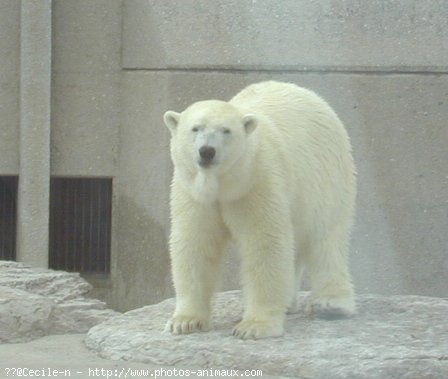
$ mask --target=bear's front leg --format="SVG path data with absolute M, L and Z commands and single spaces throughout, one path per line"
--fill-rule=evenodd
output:
M 173 183 L 171 204 L 172 220 L 170 243 L 170 250 L 173 280 L 176 293 L 176 307 L 173 316 L 166 324 L 165 331 L 171 332 L 175 334 L 184 334 L 199 331 L 207 331 L 210 327 L 211 298 L 219 278 L 222 264 L 222 252 L 228 237 L 228 231 L 222 222 L 217 205 L 204 205 L 197 202 Z
M 287 212 L 282 214 L 280 209 L 269 210 L 259 207 L 260 209 L 251 208 L 251 212 L 239 213 L 240 232 L 237 238 L 241 249 L 242 269 L 242 280 L 245 302 L 244 319 L 233 328 L 232 334 L 243 339 L 255 339 L 280 336 L 284 333 L 284 322 L 286 312 L 293 298 L 294 290 L 294 242 L 291 223 Z

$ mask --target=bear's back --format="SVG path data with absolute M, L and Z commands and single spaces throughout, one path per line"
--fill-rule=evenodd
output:
M 298 196 L 291 201 L 303 212 L 325 209 L 331 213 L 337 214 L 335 204 L 353 204 L 355 189 L 355 168 L 351 152 L 350 140 L 344 127 L 335 112 L 323 99 L 313 92 L 290 83 L 267 81 L 248 86 L 229 101 L 244 113 L 252 113 L 268 122 L 261 122 L 255 131 L 259 137 L 262 155 L 268 155 L 270 159 L 275 154 L 281 156 L 289 177 L 289 190 Z M 310 215 L 307 219 L 312 220 Z
M 269 125 L 261 125 L 259 133 L 268 135 L 273 133 L 264 129 L 275 128 L 280 132 L 284 146 L 294 149 L 298 147 L 303 151 L 311 148 L 310 154 L 318 153 L 316 146 L 325 146 L 338 145 L 337 150 L 351 150 L 348 136 L 341 122 L 335 112 L 322 98 L 312 91 L 298 86 L 294 84 L 274 81 L 267 81 L 248 86 L 231 99 L 230 103 L 245 113 L 253 113 L 269 121 Z
M 288 127 L 291 123 L 291 118 L 294 117 L 295 121 L 295 126 L 304 129 L 310 129 L 309 132 L 316 126 L 315 123 L 321 124 L 325 124 L 327 128 L 335 127 L 340 132 L 342 125 L 333 109 L 319 96 L 312 91 L 298 86 L 292 83 L 288 83 L 273 81 L 267 81 L 250 85 L 233 97 L 230 101 L 230 103 L 246 112 L 250 112 L 267 117 L 274 123 L 276 127 Z

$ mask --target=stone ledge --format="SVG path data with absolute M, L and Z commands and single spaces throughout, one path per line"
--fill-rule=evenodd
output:
M 92 287 L 76 273 L 71 273 L 42 269 L 36 269 L 20 263 L 4 261 L 0 261 L 0 343 L 10 342 L 14 343 L 27 341 L 47 335 L 58 334 L 85 333 L 93 326 L 119 314 L 114 311 L 106 308 L 106 304 L 98 300 L 86 297 Z
M 260 340 L 239 340 L 229 335 L 232 326 L 240 319 L 242 310 L 239 290 L 217 294 L 214 302 L 213 331 L 183 336 L 175 336 L 162 332 L 164 326 L 174 307 L 174 299 L 168 299 L 158 304 L 131 311 L 91 328 L 86 338 L 86 345 L 104 358 L 149 363 L 160 365 L 226 369 L 262 369 L 264 374 L 290 376 L 304 378 L 369 378 L 441 378 L 448 377 L 448 299 L 413 296 L 399 296 L 359 295 L 358 300 L 359 313 L 355 318 L 329 321 L 310 318 L 304 311 L 288 316 L 285 337 Z M 309 294 L 301 292 L 300 301 L 304 305 Z

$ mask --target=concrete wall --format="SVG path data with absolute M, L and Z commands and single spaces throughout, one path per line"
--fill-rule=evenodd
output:
M 123 67 L 130 69 L 181 69 L 204 68 L 257 70 L 276 69 L 280 71 L 293 70 L 320 69 L 326 71 L 342 70 L 346 71 L 380 69 L 418 71 L 422 69 L 444 72 L 446 68 L 447 20 L 448 5 L 445 0 L 427 1 L 396 1 L 392 0 L 370 1 L 350 0 L 346 1 L 266 0 L 246 0 L 242 1 L 174 0 L 124 0 Z
M 115 176 L 120 120 L 120 90 L 121 0 L 79 0 L 73 1 L 53 0 L 53 47 L 52 108 L 52 156 L 51 167 L 53 175 L 102 176 Z
M 178 0 L 53 0 L 51 174 L 56 175 L 113 176 L 114 182 L 112 271 L 110 280 L 96 285 L 104 286 L 100 294 L 113 306 L 123 310 L 158 301 L 172 295 L 167 242 L 169 232 L 168 201 L 172 168 L 168 153 L 169 135 L 161 120 L 166 109 L 182 110 L 193 101 L 209 98 L 227 99 L 247 84 L 266 79 L 290 81 L 314 90 L 328 100 L 347 127 L 352 138 L 359 175 L 358 212 L 352 247 L 351 264 L 358 292 L 400 293 L 446 296 L 448 267 L 448 164 L 448 106 L 448 4 L 444 1 L 335 1 L 257 0 L 234 1 Z M 0 64 L 0 174 L 19 173 L 19 28 L 20 6 L 16 0 L 0 0 L 0 32 L 7 37 L 0 40 Z M 238 287 L 238 262 L 234 251 L 230 248 L 223 289 Z

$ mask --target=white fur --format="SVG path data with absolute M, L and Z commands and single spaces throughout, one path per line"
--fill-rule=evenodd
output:
M 347 252 L 353 216 L 356 189 L 355 170 L 348 136 L 336 114 L 323 100 L 311 91 L 289 84 L 270 81 L 249 86 L 227 102 L 212 100 L 195 103 L 180 114 L 169 110 L 163 117 L 172 134 L 171 153 L 175 168 L 172 185 L 171 202 L 172 226 L 170 244 L 173 277 L 177 300 L 176 309 L 166 329 L 179 334 L 210 328 L 210 301 L 219 277 L 224 246 L 231 237 L 237 241 L 242 255 L 242 281 L 245 298 L 244 319 L 233 329 L 233 334 L 242 338 L 259 338 L 282 335 L 285 311 L 297 311 L 295 295 L 303 270 L 307 269 L 311 278 L 313 302 L 311 309 L 318 313 L 350 315 L 355 312 L 354 294 L 347 265 Z M 198 165 L 198 149 L 204 144 L 212 144 L 217 156 L 209 167 Z

